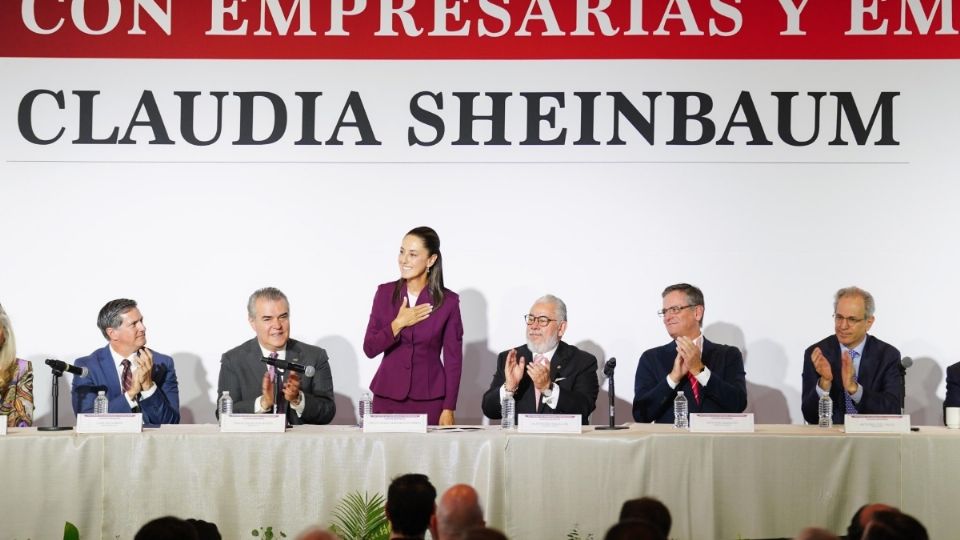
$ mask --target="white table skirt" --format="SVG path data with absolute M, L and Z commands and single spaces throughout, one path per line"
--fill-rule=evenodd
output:
M 391 478 L 410 471 L 427 474 L 439 491 L 455 483 L 468 482 L 479 490 L 489 523 L 517 540 L 564 538 L 574 527 L 599 539 L 616 519 L 623 500 L 650 494 L 666 502 L 674 517 L 673 539 L 793 537 L 804 526 L 819 525 L 840 533 L 857 507 L 871 500 L 895 505 L 921 519 L 934 539 L 956 536 L 949 509 L 960 484 L 960 431 L 928 426 L 907 435 L 844 435 L 838 428 L 826 432 L 814 426 L 758 425 L 754 434 L 693 434 L 658 425 L 633 425 L 629 430 L 609 432 L 588 430 L 580 435 L 505 434 L 497 427 L 473 432 L 413 434 L 367 434 L 345 426 L 301 426 L 280 434 L 220 434 L 214 425 L 166 426 L 135 435 L 78 435 L 72 432 L 46 433 L 31 428 L 13 429 L 0 440 L 4 502 L 0 507 L 0 538 L 60 538 L 65 520 L 77 524 L 84 539 L 129 539 L 144 522 L 163 515 L 200 518 L 217 523 L 225 539 L 252 538 L 251 530 L 271 526 L 291 537 L 312 524 L 327 525 L 338 501 L 353 490 L 384 493 Z

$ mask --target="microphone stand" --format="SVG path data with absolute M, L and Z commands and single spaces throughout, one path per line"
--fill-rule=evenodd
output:
M 627 426 L 619 426 L 615 425 L 615 392 L 614 373 L 611 368 L 608 378 L 609 415 L 609 424 L 606 426 L 599 426 L 594 429 L 599 430 L 618 430 L 627 429 Z
M 283 395 L 281 389 L 285 383 L 285 375 L 286 371 L 275 367 L 274 395 L 273 414 L 279 414 L 279 398 Z M 289 410 L 289 403 L 286 403 L 286 409 L 283 413 L 285 425 L 286 428 L 292 427 L 287 417 L 287 413 Z
M 66 426 L 59 426 L 58 412 L 59 404 L 59 380 L 63 373 L 63 370 L 53 369 L 52 394 L 52 426 L 44 426 L 36 428 L 39 431 L 61 431 L 72 430 L 74 427 Z
M 901 373 L 901 414 L 905 414 L 905 391 L 906 383 L 905 385 L 906 373 L 907 369 L 901 364 L 898 366 Z

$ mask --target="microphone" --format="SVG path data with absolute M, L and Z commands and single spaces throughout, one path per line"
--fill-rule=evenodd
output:
M 262 361 L 267 364 L 272 365 L 279 369 L 288 370 L 303 373 L 307 377 L 312 377 L 315 373 L 315 368 L 312 366 L 305 366 L 294 361 L 288 361 L 277 358 L 277 359 L 267 357 L 263 357 Z
M 609 404 L 608 405 L 609 424 L 606 426 L 599 426 L 595 428 L 598 430 L 616 430 L 627 429 L 627 426 L 617 426 L 615 423 L 615 389 L 614 372 L 616 365 L 616 357 L 611 357 L 604 365 L 603 371 L 604 375 L 607 379 Z
M 54 370 L 62 372 L 66 372 L 83 377 L 87 377 L 89 372 L 88 368 L 75 366 L 59 360 L 52 359 L 48 359 L 44 362 Z
M 605 364 L 603 369 L 603 373 L 605 377 L 609 377 L 613 376 L 616 365 L 616 358 L 614 357 L 608 360 Z
M 899 370 L 901 374 L 901 414 L 905 414 L 906 375 L 907 369 L 911 367 L 914 363 L 912 358 L 908 356 L 903 356 L 900 361 Z

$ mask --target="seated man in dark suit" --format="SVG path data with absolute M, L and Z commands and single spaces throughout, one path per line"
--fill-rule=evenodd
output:
M 588 424 L 590 415 L 595 408 L 599 387 L 596 357 L 560 340 L 567 329 L 567 312 L 564 302 L 553 295 L 546 295 L 536 301 L 525 318 L 527 339 L 526 345 L 500 353 L 490 387 L 482 398 L 482 410 L 487 418 L 498 419 L 502 418 L 501 401 L 508 395 L 512 395 L 516 403 L 515 414 L 581 414 L 583 424 Z
M 834 312 L 835 334 L 805 349 L 802 380 L 802 414 L 809 424 L 818 424 L 818 406 L 821 395 L 829 393 L 833 403 L 833 424 L 843 424 L 845 413 L 876 414 L 901 414 L 903 380 L 900 366 L 901 354 L 895 347 L 867 334 L 875 320 L 875 300 L 869 292 L 856 287 L 841 288 L 835 295 Z
M 227 390 L 234 401 L 233 413 L 285 413 L 289 424 L 328 424 L 333 418 L 336 411 L 331 371 L 326 353 L 324 349 L 290 339 L 289 303 L 286 296 L 278 289 L 270 287 L 255 291 L 248 300 L 248 319 L 257 336 L 222 355 L 218 386 L 218 395 Z M 271 358 L 314 367 L 313 377 L 302 377 L 292 370 L 287 376 L 279 396 L 279 403 L 274 403 L 274 382 L 278 374 L 282 375 L 285 371 L 263 362 L 263 358 Z
M 635 395 L 633 405 L 633 417 L 638 422 L 674 423 L 673 402 L 678 391 L 684 392 L 690 413 L 737 413 L 745 410 L 747 403 L 745 373 L 741 352 L 737 347 L 712 343 L 703 336 L 701 330 L 705 308 L 703 294 L 697 287 L 684 283 L 668 286 L 662 293 L 662 308 L 658 313 L 662 317 L 667 331 L 673 341 L 662 346 L 645 351 L 639 361 L 635 378 Z
M 73 362 L 78 367 L 87 367 L 89 371 L 86 377 L 74 377 L 72 384 L 72 404 L 75 413 L 93 413 L 94 401 L 99 391 L 105 391 L 109 413 L 121 413 L 142 412 L 144 424 L 175 424 L 180 422 L 178 383 L 172 358 L 146 348 L 146 331 L 143 317 L 134 300 L 118 299 L 109 302 L 100 310 L 97 324 L 109 345 Z

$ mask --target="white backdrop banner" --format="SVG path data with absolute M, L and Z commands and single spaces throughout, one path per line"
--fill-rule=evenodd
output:
M 670 340 L 656 315 L 664 286 L 683 281 L 699 285 L 706 296 L 705 334 L 744 350 L 750 405 L 758 423 L 800 423 L 800 377 L 804 348 L 832 332 L 832 293 L 854 283 L 875 293 L 878 308 L 873 333 L 915 359 L 907 380 L 907 411 L 918 424 L 940 424 L 945 366 L 958 361 L 949 306 L 960 296 L 954 273 L 960 187 L 954 182 L 960 45 L 952 2 L 665 0 L 528 1 L 382 0 L 164 2 L 151 0 L 32 1 L 0 6 L 0 231 L 0 300 L 14 322 L 20 356 L 34 361 L 38 424 L 50 424 L 50 375 L 43 358 L 74 359 L 104 345 L 95 323 L 98 309 L 113 297 L 135 298 L 145 316 L 150 347 L 176 358 L 184 422 L 212 422 L 220 354 L 254 334 L 246 322 L 245 299 L 257 287 L 278 286 L 291 298 L 293 337 L 328 349 L 337 393 L 337 423 L 355 423 L 355 404 L 379 364 L 361 351 L 375 285 L 398 278 L 395 256 L 404 232 L 417 225 L 431 225 L 441 234 L 447 286 L 461 294 L 465 331 L 465 364 L 457 415 L 461 423 L 481 422 L 480 399 L 495 370 L 495 353 L 523 343 L 523 316 L 534 299 L 549 291 L 569 303 L 568 341 L 605 359 L 618 357 L 617 420 L 630 421 L 634 371 L 641 352 Z M 68 392 L 61 390 L 61 422 L 72 422 Z

